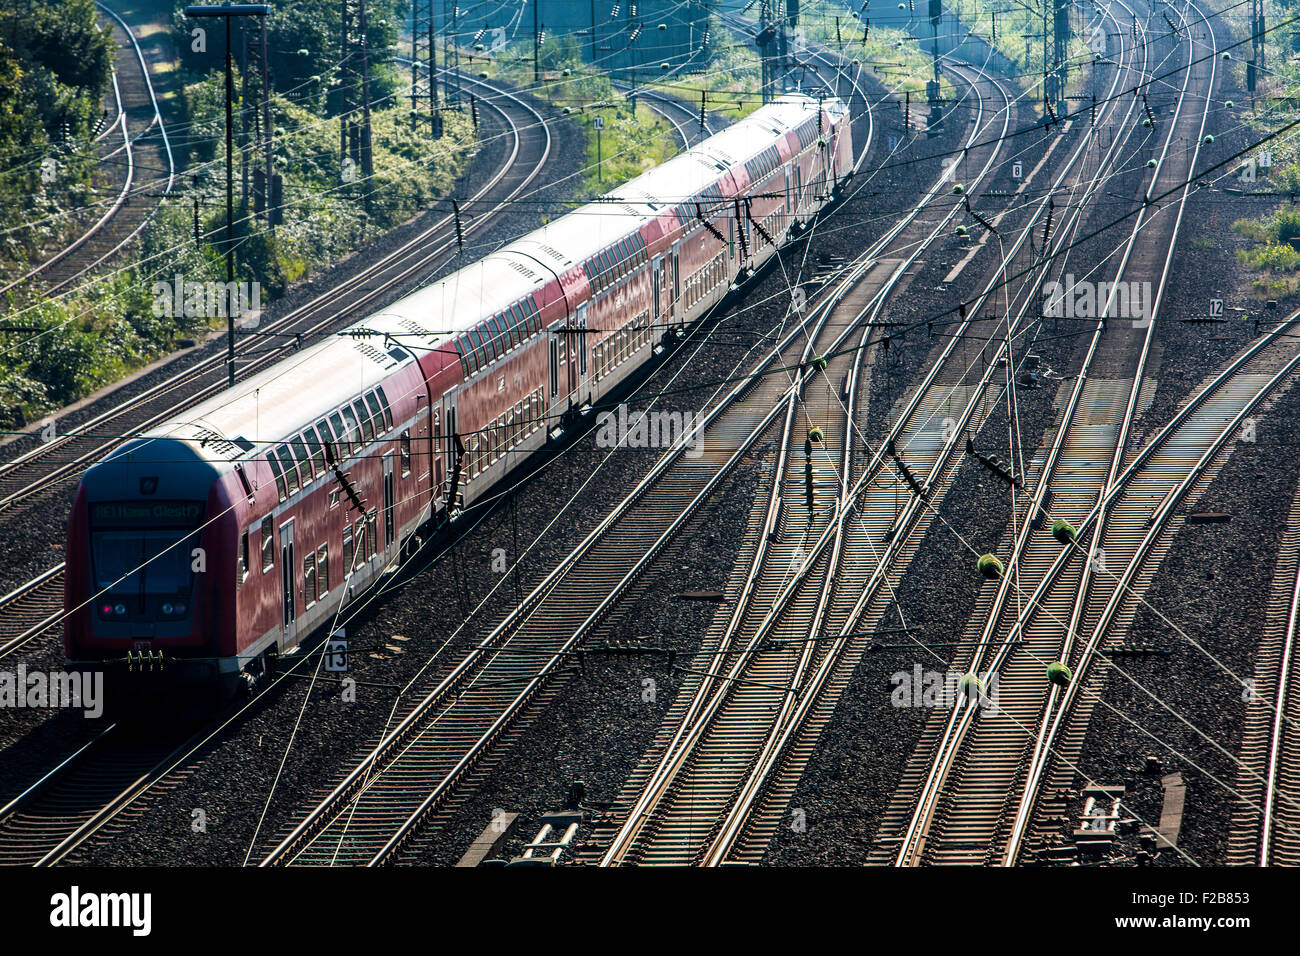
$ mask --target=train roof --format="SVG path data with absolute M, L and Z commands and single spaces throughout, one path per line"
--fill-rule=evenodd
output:
M 801 94 L 786 94 L 722 132 L 591 202 L 437 281 L 400 298 L 328 339 L 306 348 L 146 432 L 144 438 L 180 440 L 200 449 L 222 448 L 227 471 L 235 460 L 256 454 L 294 434 L 342 404 L 417 361 L 417 355 L 446 346 L 485 317 L 501 310 L 708 187 L 731 169 L 772 145 L 773 138 L 791 131 L 816 114 L 820 102 L 834 114 L 842 105 Z

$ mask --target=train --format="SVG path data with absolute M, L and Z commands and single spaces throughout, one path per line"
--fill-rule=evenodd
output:
M 251 691 L 273 674 L 279 657 L 293 652 L 451 519 L 492 493 L 508 473 L 582 422 L 587 413 L 704 315 L 835 198 L 852 168 L 852 133 L 847 108 L 835 97 L 788 93 L 657 167 L 137 436 L 125 442 L 83 474 L 72 505 L 66 541 L 64 646 L 69 668 L 104 670 L 113 685 L 141 694 Z

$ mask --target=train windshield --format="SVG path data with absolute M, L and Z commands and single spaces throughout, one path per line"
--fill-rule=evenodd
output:
M 165 595 L 189 594 L 192 583 L 192 550 L 198 546 L 198 529 L 204 509 L 202 502 L 98 502 L 90 506 L 93 571 L 97 590 L 109 589 L 116 594 Z

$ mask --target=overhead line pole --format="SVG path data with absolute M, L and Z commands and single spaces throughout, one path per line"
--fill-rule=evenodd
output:
M 226 47 L 225 52 L 226 188 L 226 224 L 224 248 L 227 284 L 227 350 L 228 384 L 232 388 L 235 384 L 235 310 L 228 299 L 233 295 L 234 271 L 233 198 L 233 73 L 231 31 L 231 19 L 237 16 L 269 16 L 271 9 L 267 4 L 226 4 L 219 5 L 194 5 L 186 7 L 186 16 L 196 18 L 223 18 L 225 22 Z

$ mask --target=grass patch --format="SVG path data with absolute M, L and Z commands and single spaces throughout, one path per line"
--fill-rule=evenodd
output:
M 586 143 L 585 165 L 577 190 L 580 199 L 602 194 L 664 162 L 677 153 L 676 134 L 670 123 L 640 100 L 634 105 L 626 93 L 616 88 L 605 74 L 593 71 L 583 62 L 578 39 L 570 35 L 547 39 L 539 52 L 540 80 L 535 84 L 531 41 L 516 41 L 492 56 L 479 52 L 474 55 L 479 74 L 504 81 L 530 92 L 570 114 L 584 132 Z M 595 116 L 603 117 L 604 127 L 598 138 L 593 122 Z

